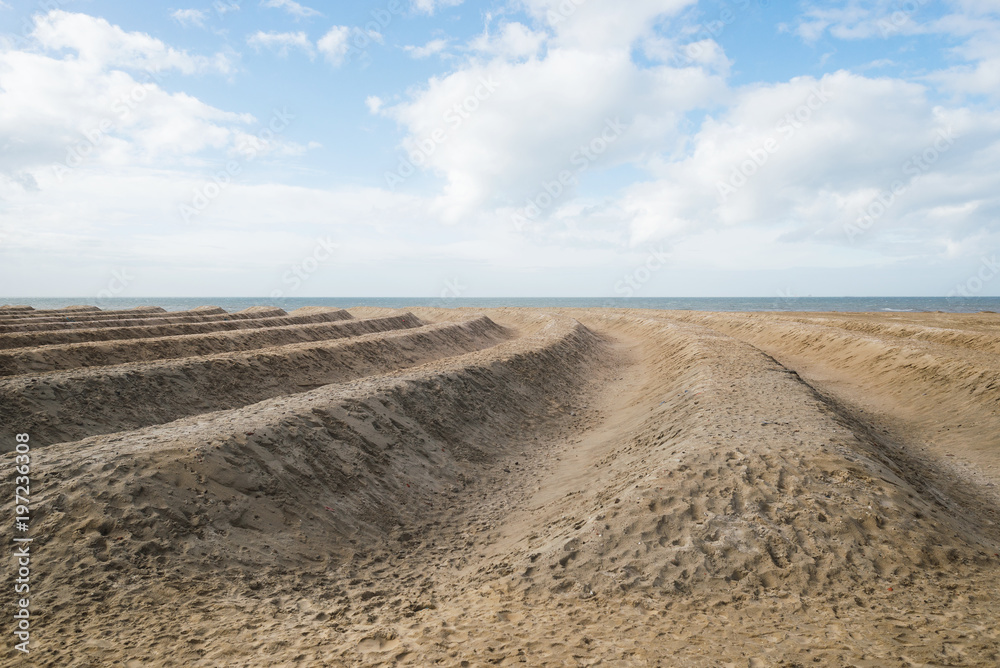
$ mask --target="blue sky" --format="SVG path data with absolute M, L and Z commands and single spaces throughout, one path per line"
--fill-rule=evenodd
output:
M 1000 270 L 990 277 L 1000 245 L 1000 16 L 995 2 L 983 0 L 860 2 L 526 0 L 387 0 L 351 3 L 213 0 L 202 3 L 3 0 L 0 8 L 0 293 L 23 296 L 464 296 L 641 296 L 946 295 L 960 287 L 971 294 L 1000 295 Z

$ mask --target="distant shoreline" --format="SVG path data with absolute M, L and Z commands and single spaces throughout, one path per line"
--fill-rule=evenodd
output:
M 0 297 L 0 305 L 29 305 L 36 309 L 57 309 L 75 305 L 94 305 L 106 310 L 117 310 L 145 306 L 159 306 L 169 311 L 189 310 L 201 306 L 218 306 L 230 312 L 261 305 L 291 310 L 305 306 L 402 308 L 434 307 L 441 308 L 619 308 L 727 312 L 750 311 L 807 312 L 922 312 L 975 313 L 985 311 L 1000 312 L 1000 296 L 964 297 L 693 297 L 572 298 L 558 297 L 534 298 L 472 298 L 292 297 L 274 299 L 249 297 L 126 297 L 102 298 L 78 297 Z

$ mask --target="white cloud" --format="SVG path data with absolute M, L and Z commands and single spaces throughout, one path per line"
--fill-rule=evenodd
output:
M 304 6 L 293 0 L 262 0 L 261 5 L 264 7 L 282 9 L 294 16 L 300 18 L 305 18 L 313 16 L 322 16 L 321 12 L 309 7 Z
M 962 37 L 997 29 L 994 20 L 1000 11 L 994 0 L 951 0 L 945 3 L 952 11 L 938 18 L 935 4 L 925 0 L 902 2 L 895 0 L 864 1 L 860 0 L 829 0 L 822 4 L 815 4 L 807 9 L 794 27 L 795 32 L 807 42 L 813 42 L 826 33 L 838 39 L 850 40 L 887 38 L 902 35 L 941 34 Z
M 825 33 L 840 39 L 850 40 L 886 38 L 899 35 L 940 35 L 963 41 L 947 51 L 953 58 L 965 62 L 926 75 L 924 79 L 946 90 L 962 95 L 981 95 L 997 97 L 1000 87 L 1000 6 L 990 0 L 951 0 L 948 4 L 951 11 L 936 17 L 929 2 L 900 3 L 889 0 L 871 2 L 850 0 L 808 8 L 794 29 L 807 42 L 815 41 Z
M 57 59 L 38 54 L 22 52 L 0 52 L 0 67 L 8 71 L 0 98 L 0 143 L 17 148 L 0 156 L 0 173 L 14 173 L 25 170 L 74 168 L 81 165 L 110 165 L 145 164 L 193 155 L 207 148 L 223 148 L 232 142 L 237 128 L 252 121 L 251 117 L 219 110 L 182 93 L 167 93 L 153 80 L 133 77 L 121 70 L 98 70 L 73 58 Z
M 97 68 L 110 67 L 152 71 L 177 70 L 185 74 L 214 71 L 224 73 L 232 72 L 234 67 L 229 56 L 219 53 L 212 57 L 194 56 L 171 47 L 145 33 L 127 32 L 103 19 L 56 10 L 45 15 L 36 17 L 32 36 L 44 49 L 53 50 L 69 49 L 77 52 L 80 61 Z
M 896 183 L 905 190 L 856 243 L 874 255 L 929 257 L 943 249 L 965 248 L 1000 209 L 1000 174 L 986 166 L 1000 160 L 1000 115 L 933 105 L 921 83 L 838 72 L 819 80 L 806 77 L 734 90 L 725 85 L 731 63 L 719 44 L 709 39 L 689 45 L 655 31 L 652 24 L 689 3 L 648 0 L 625 15 L 609 3 L 563 4 L 545 0 L 523 0 L 538 26 L 507 23 L 470 41 L 471 58 L 447 75 L 433 78 L 401 103 L 369 109 L 397 120 L 407 133 L 401 147 L 414 164 L 444 180 L 434 210 L 447 221 L 467 220 L 486 210 L 494 211 L 494 224 L 506 225 L 566 169 L 573 177 L 537 219 L 530 234 L 565 244 L 612 243 L 614 226 L 626 232 L 624 244 L 660 238 L 680 239 L 716 230 L 757 229 L 773 240 L 802 249 L 846 248 L 847 255 L 830 252 L 833 264 L 861 258 L 846 231 L 873 202 Z M 989 95 L 1000 89 L 994 79 L 997 39 L 984 39 L 986 20 L 980 17 L 977 24 L 952 25 L 952 35 L 963 29 L 970 38 L 955 54 L 976 64 L 939 73 L 941 85 Z M 838 37 L 857 39 L 877 32 L 883 8 L 850 4 L 841 14 L 812 14 Z M 619 119 L 629 129 L 586 169 L 605 173 L 581 191 L 573 162 L 581 147 L 597 138 L 608 119 Z M 775 146 L 745 185 L 723 199 L 719 188 L 772 138 Z M 951 131 L 957 135 L 933 164 L 914 172 L 910 158 L 932 152 L 941 134 Z M 687 111 L 718 107 L 696 133 L 685 128 Z M 895 17 L 899 30 L 941 32 L 941 25 L 925 26 Z M 638 44 L 656 65 L 639 67 L 629 53 Z M 480 100 L 474 95 L 483 82 L 493 82 L 496 90 Z
M 498 30 L 485 32 L 468 45 L 475 56 L 446 77 L 432 79 L 406 101 L 383 110 L 407 129 L 402 148 L 428 170 L 441 176 L 446 182 L 437 206 L 447 220 L 460 220 L 482 206 L 519 206 L 562 171 L 571 168 L 580 148 L 599 138 L 609 124 L 619 120 L 630 129 L 600 160 L 604 166 L 642 159 L 651 142 L 676 141 L 678 120 L 683 113 L 724 93 L 722 78 L 700 67 L 642 69 L 631 60 L 630 46 L 651 34 L 654 22 L 687 6 L 692 0 L 641 0 L 630 4 L 628 13 L 612 3 L 545 0 L 523 0 L 526 7 L 538 24 L 536 30 L 517 22 L 503 23 Z M 547 47 L 544 58 L 537 57 Z
M 1000 97 L 1000 57 L 981 59 L 974 64 L 953 67 L 941 72 L 932 73 L 927 79 L 937 82 L 942 88 L 964 94 L 991 96 L 995 98 Z
M 547 34 L 543 31 L 535 31 L 518 22 L 504 23 L 498 33 L 492 35 L 487 31 L 470 42 L 470 48 L 477 52 L 510 59 L 519 59 L 537 55 L 547 38 Z
M 645 56 L 652 61 L 665 64 L 694 66 L 699 66 L 716 73 L 728 75 L 731 63 L 721 46 L 712 39 L 705 39 L 689 42 L 684 42 L 655 35 L 642 39 L 640 45 Z
M 399 230 L 391 236 L 401 240 L 419 230 L 402 231 L 400 221 L 416 219 L 425 226 L 430 223 L 427 203 L 416 197 L 369 188 L 321 189 L 255 182 L 245 178 L 234 179 L 190 224 L 183 223 L 178 206 L 190 200 L 193 192 L 204 188 L 206 177 L 183 171 L 148 168 L 121 170 L 87 170 L 61 182 L 48 173 L 40 174 L 40 192 L 5 192 L 6 204 L 20 211 L 16 225 L 7 217 L 0 218 L 0 233 L 11 256 L 32 249 L 56 260 L 55 273 L 70 265 L 67 278 L 77 272 L 82 249 L 86 249 L 86 265 L 126 262 L 140 268 L 160 266 L 187 269 L 210 266 L 249 278 L 272 267 L 282 269 L 272 277 L 278 280 L 290 260 L 300 258 L 318 235 L 331 235 L 339 241 L 368 240 L 362 256 L 349 258 L 358 263 L 406 252 L 405 243 L 394 244 L 376 234 L 377 228 Z M 71 218 L 57 213 L 70 209 L 76 214 Z
M 627 48 L 639 39 L 651 35 L 656 19 L 677 14 L 683 9 L 696 3 L 696 0 L 632 0 L 628 5 L 628 11 L 623 11 L 620 4 L 613 2 L 574 0 L 519 0 L 536 20 L 554 31 L 553 45 L 586 50 L 600 51 L 611 48 Z
M 885 247 L 888 254 L 932 250 L 935 236 L 961 239 L 986 226 L 989 214 L 1000 206 L 1000 175 L 982 173 L 982 165 L 1000 158 L 1000 114 L 974 116 L 962 109 L 949 110 L 929 104 L 922 86 L 891 79 L 870 79 L 839 71 L 820 80 L 804 77 L 781 84 L 750 87 L 742 91 L 723 115 L 706 121 L 688 152 L 659 166 L 657 179 L 628 187 L 616 205 L 631 221 L 634 241 L 749 225 L 783 229 L 785 239 L 816 239 L 824 243 L 843 244 L 857 238 L 856 222 L 871 204 L 898 184 L 901 192 L 889 198 L 891 204 L 862 229 L 861 239 L 868 243 L 896 242 Z M 976 207 L 953 206 L 977 201 Z M 952 212 L 946 216 L 935 214 L 935 210 Z
M 629 46 L 651 33 L 654 22 L 689 5 L 692 0 L 640 0 L 630 4 L 628 13 L 612 3 L 542 0 L 522 0 L 540 27 L 534 30 L 520 23 L 506 23 L 495 33 L 486 32 L 469 45 L 477 56 L 445 77 L 432 79 L 406 101 L 383 110 L 408 131 L 402 146 L 423 168 L 444 177 L 445 185 L 437 206 L 446 220 L 461 220 L 483 206 L 518 206 L 562 171 L 570 168 L 581 147 L 597 140 L 609 125 L 619 121 L 630 129 L 600 159 L 605 166 L 640 159 L 651 143 L 675 137 L 679 115 L 720 95 L 725 90 L 721 78 L 700 68 L 640 68 L 631 60 Z M 535 57 L 547 45 L 544 59 Z
M 200 71 L 198 59 L 139 33 L 131 33 L 89 17 L 52 13 L 37 18 L 36 41 L 24 50 L 0 50 L 0 71 L 6 72 L 0 94 L 0 145 L 7 147 L 0 155 L 0 189 L 27 192 L 57 175 L 69 181 L 90 170 L 135 168 L 153 165 L 199 167 L 207 150 L 223 155 L 235 151 L 254 129 L 253 116 L 221 110 L 183 93 L 164 90 L 163 79 L 173 76 L 168 66 L 183 72 Z M 305 150 L 279 137 L 263 148 L 276 155 L 291 154 Z M 98 46 L 103 35 L 106 46 Z
M 422 59 L 427 58 L 433 55 L 441 53 L 447 48 L 448 40 L 444 39 L 437 39 L 427 42 L 423 47 L 409 46 L 404 46 L 404 50 L 412 57 L 418 59 Z
M 194 25 L 200 27 L 204 27 L 206 16 L 204 11 L 196 9 L 181 9 L 173 12 L 170 16 L 183 26 Z
M 993 6 L 989 15 L 985 7 L 971 6 L 968 14 L 960 13 L 945 16 L 934 24 L 935 31 L 965 40 L 949 51 L 950 56 L 965 62 L 931 74 L 927 78 L 944 89 L 963 95 L 984 95 L 995 99 L 1000 98 L 1000 7 Z
M 42 175 L 76 173 L 78 167 L 114 167 L 195 160 L 206 149 L 227 149 L 245 126 L 254 120 L 251 116 L 223 111 L 182 93 L 170 93 L 163 89 L 163 80 L 179 73 L 228 72 L 233 68 L 227 56 L 201 57 L 168 46 L 144 33 L 128 32 L 94 17 L 55 11 L 35 18 L 34 42 L 23 50 L 0 50 L 0 70 L 5 72 L 0 98 L 0 144 L 9 147 L 0 156 L 0 179 L 6 179 L 6 187 L 25 190 L 44 180 Z
M 259 51 L 262 48 L 268 49 L 281 57 L 286 57 L 291 49 L 300 49 L 312 58 L 315 54 L 312 43 L 304 32 L 282 32 L 267 32 L 259 31 L 247 38 L 247 44 Z
M 919 34 L 926 31 L 926 22 L 921 14 L 926 12 L 926 0 L 921 2 L 901 3 L 896 0 L 880 0 L 870 1 L 848 0 L 848 2 L 829 2 L 824 6 L 814 6 L 806 10 L 795 28 L 796 33 L 806 42 L 814 42 L 827 32 L 835 38 L 849 40 L 879 38 L 908 34 Z
M 349 42 L 350 36 L 350 29 L 345 26 L 338 26 L 334 25 L 322 38 L 318 39 L 317 46 L 318 50 L 325 55 L 326 59 L 333 65 L 340 65 L 344 60 L 351 47 Z
M 529 11 L 525 23 L 487 18 L 487 29 L 464 46 L 438 39 L 406 50 L 415 57 L 448 52 L 451 69 L 400 95 L 364 99 L 369 113 L 396 120 L 404 132 L 400 147 L 428 174 L 396 188 L 318 189 L 271 184 L 266 170 L 247 169 L 198 218 L 198 226 L 182 227 L 176 211 L 223 161 L 253 139 L 257 120 L 203 103 L 141 73 L 146 70 L 168 74 L 233 71 L 228 55 L 203 57 L 84 15 L 54 12 L 39 18 L 32 45 L 21 50 L 0 48 L 0 211 L 0 237 L 64 261 L 63 286 L 84 264 L 80 250 L 107 263 L 130 255 L 163 268 L 163 285 L 175 285 L 169 269 L 208 266 L 244 281 L 288 248 L 291 261 L 301 256 L 318 230 L 335 230 L 352 262 L 404 258 L 411 264 L 385 279 L 388 293 L 425 258 L 466 259 L 509 275 L 522 268 L 584 266 L 576 276 L 630 257 L 628 248 L 667 240 L 686 269 L 674 278 L 690 281 L 697 266 L 714 272 L 811 265 L 835 267 L 890 266 L 901 257 L 922 263 L 966 256 L 1000 244 L 996 221 L 1000 206 L 1000 114 L 984 102 L 1000 91 L 1000 38 L 991 1 L 956 0 L 952 15 L 901 22 L 901 30 L 950 36 L 949 67 L 909 81 L 844 72 L 734 88 L 726 84 L 731 62 L 720 44 L 710 39 L 684 44 L 691 34 L 676 16 L 690 0 L 633 0 L 628 12 L 601 0 L 515 0 Z M 848 2 L 811 8 L 793 28 L 806 37 L 877 38 L 886 3 Z M 321 54 L 336 66 L 346 59 L 360 30 L 335 25 L 314 44 L 304 32 L 257 32 L 246 40 L 253 48 Z M 510 216 L 556 181 L 560 171 L 572 171 L 571 180 L 528 228 L 516 230 Z M 896 183 L 904 189 L 852 245 L 844 230 Z M 281 164 L 314 148 L 274 136 L 258 152 Z M 77 155 L 82 163 L 60 181 L 52 166 L 69 160 Z M 579 171 L 581 151 L 599 144 L 603 149 Z M 932 149 L 937 153 L 926 169 L 913 170 L 913 161 Z M 956 137 L 943 153 L 933 147 L 948 130 Z M 417 9 L 429 13 L 443 3 L 420 2 Z M 174 19 L 194 25 L 195 17 L 178 11 Z M 613 126 L 620 129 L 611 142 L 600 136 Z M 234 277 L 231 290 L 250 289 Z M 268 5 L 294 13 L 287 2 Z
M 413 6 L 416 11 L 430 15 L 435 13 L 439 8 L 451 7 L 461 5 L 464 0 L 413 0 Z
M 402 146 L 411 154 L 424 155 L 428 141 L 434 141 L 433 149 L 423 162 L 423 167 L 441 175 L 447 181 L 440 204 L 448 217 L 458 220 L 481 205 L 523 205 L 524 200 L 565 169 L 576 169 L 571 163 L 581 147 L 597 140 L 611 120 L 619 119 L 628 129 L 601 158 L 600 166 L 641 159 L 651 143 L 676 138 L 678 120 L 685 111 L 710 102 L 724 93 L 723 80 L 699 68 L 637 67 L 626 51 L 615 50 L 599 53 L 568 48 L 550 49 L 544 59 L 513 62 L 500 57 L 485 63 L 474 61 L 444 78 L 434 78 L 408 101 L 390 107 L 385 111 L 408 131 Z M 434 142 L 435 133 L 445 137 Z

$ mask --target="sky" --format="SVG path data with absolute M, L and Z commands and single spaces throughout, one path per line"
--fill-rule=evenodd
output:
M 814 1 L 573 0 L 390 0 L 300 3 L 290 0 L 115 2 L 96 0 L 0 0 L 0 294 L 11 296 L 523 297 L 886 296 L 1000 295 L 1000 4 L 996 0 Z

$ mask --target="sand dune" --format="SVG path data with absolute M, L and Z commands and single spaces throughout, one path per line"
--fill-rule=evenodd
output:
M 748 314 L 682 316 L 749 342 L 802 373 L 814 385 L 867 414 L 864 419 L 870 423 L 881 415 L 905 418 L 896 428 L 906 431 L 903 438 L 972 466 L 967 473 L 995 486 L 998 480 L 985 478 L 1000 476 L 1000 358 L 1000 316 L 993 314 L 966 315 L 926 314 L 923 325 L 915 322 L 901 326 L 891 322 L 902 319 L 913 320 L 913 315 L 864 319 L 834 315 L 800 318 L 796 316 Z
M 18 312 L 12 315 L 4 315 L 5 311 L 0 311 L 0 324 L 32 324 L 46 322 L 64 322 L 68 320 L 77 322 L 133 319 L 140 318 L 172 318 L 192 314 L 196 315 L 221 314 L 226 312 L 221 307 L 204 306 L 188 311 L 168 312 L 161 307 L 147 306 L 121 310 L 102 310 L 82 312 L 40 311 L 32 311 Z
M 33 584 L 35 666 L 576 665 L 748 666 L 793 665 L 997 665 L 1000 653 L 995 601 L 1000 592 L 1000 456 L 995 315 L 718 314 L 616 310 L 351 310 L 347 320 L 185 333 L 175 329 L 144 339 L 90 340 L 3 350 L 0 404 L 4 433 L 32 433 L 35 549 L 40 556 Z M 115 327 L 72 330 L 98 335 Z
M 10 332 L 46 331 L 75 329 L 90 329 L 104 327 L 126 328 L 137 327 L 149 324 L 156 325 L 168 324 L 242 320 L 279 317 L 288 315 L 283 309 L 271 307 L 252 307 L 241 311 L 230 313 L 223 311 L 216 313 L 213 308 L 205 311 L 192 311 L 180 314 L 172 313 L 133 314 L 129 317 L 119 317 L 103 318 L 98 314 L 75 318 L 33 318 L 26 322 L 22 321 L 0 324 L 0 333 Z
M 353 323 L 349 316 L 340 310 L 232 323 L 200 323 L 196 325 L 171 325 L 166 327 L 142 328 L 147 335 L 136 338 L 98 340 L 93 342 L 42 345 L 0 351 L 0 376 L 146 360 L 207 354 L 222 351 L 244 350 L 285 342 L 315 340 L 335 337 L 338 331 L 343 337 L 395 326 L 407 322 L 416 327 L 416 318 L 397 317 Z
M 29 305 L 21 305 L 10 304 L 0 306 L 0 313 L 7 314 L 20 314 L 24 313 L 31 314 L 70 313 L 97 312 L 101 310 L 99 307 L 92 305 L 71 305 L 57 309 L 43 309 L 37 310 L 33 307 Z M 140 308 L 150 308 L 148 307 L 137 307 Z
M 252 328 L 306 322 L 322 322 L 350 318 L 343 310 L 329 308 L 325 309 L 305 309 L 289 314 L 280 309 L 249 309 L 235 313 L 202 315 L 191 315 L 175 318 L 130 320 L 98 323 L 98 327 L 94 328 L 94 323 L 84 323 L 82 328 L 66 328 L 59 324 L 45 324 L 31 327 L 26 326 L 19 331 L 10 333 L 0 333 L 0 348 L 9 348 L 79 342 L 172 336 L 192 333 Z
M 0 310 L 0 324 L 22 323 L 23 324 L 43 322 L 82 321 L 97 321 L 119 319 L 130 319 L 140 317 L 174 317 L 185 312 L 167 312 L 161 307 L 136 307 L 131 309 L 119 310 L 103 310 L 74 312 L 52 311 L 37 311 L 33 310 L 9 312 L 5 310 Z M 199 307 L 195 312 L 214 312 L 221 313 L 225 311 L 218 307 Z
M 185 416 L 251 404 L 270 397 L 301 392 L 316 387 L 398 369 L 492 345 L 506 336 L 503 330 L 484 317 L 463 323 L 432 325 L 321 341 L 256 348 L 250 351 L 89 368 L 34 376 L 20 376 L 0 381 L 0 411 L 46 444 L 163 423 Z

